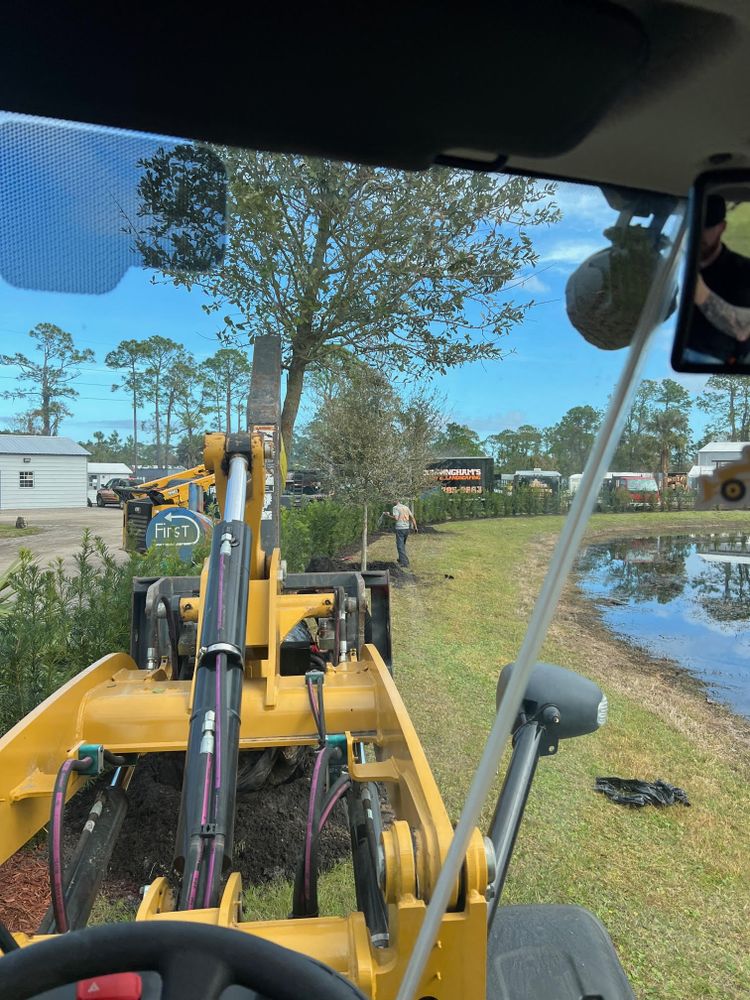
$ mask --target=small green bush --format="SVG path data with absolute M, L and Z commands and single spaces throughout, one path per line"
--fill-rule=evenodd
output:
M 5 732 L 74 675 L 106 654 L 129 649 L 132 577 L 196 573 L 207 551 L 207 544 L 195 552 L 193 565 L 181 563 L 175 551 L 156 547 L 142 555 L 132 554 L 123 562 L 117 561 L 101 538 L 85 531 L 73 572 L 67 573 L 60 558 L 43 569 L 28 550 L 22 549 L 17 564 L 6 574 L 0 622 L 0 733 Z

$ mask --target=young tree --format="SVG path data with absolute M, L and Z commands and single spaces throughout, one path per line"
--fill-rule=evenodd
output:
M 122 382 L 112 385 L 112 392 L 125 389 L 131 394 L 133 421 L 132 448 L 130 453 L 134 476 L 137 474 L 139 464 L 138 441 L 138 411 L 143 399 L 145 373 L 147 362 L 147 353 L 144 342 L 136 339 L 127 339 L 120 342 L 117 347 L 105 356 L 105 366 L 124 373 Z
M 433 452 L 437 457 L 446 456 L 462 457 L 467 456 L 480 456 L 484 454 L 484 449 L 479 435 L 468 426 L 454 422 L 448 422 L 445 427 L 436 437 L 433 444 Z
M 144 166 L 140 214 L 153 221 L 154 239 L 149 245 L 149 261 L 177 284 L 198 285 L 213 298 L 208 310 L 218 312 L 225 337 L 235 344 L 251 342 L 258 334 L 281 333 L 287 380 L 282 419 L 283 438 L 289 448 L 307 370 L 326 367 L 330 349 L 344 346 L 383 370 L 423 374 L 479 359 L 502 357 L 501 337 L 525 316 L 532 303 L 513 302 L 505 290 L 522 269 L 533 267 L 538 258 L 528 230 L 557 221 L 559 214 L 551 200 L 555 186 L 526 178 L 453 171 L 442 167 L 414 173 L 285 155 L 229 149 L 218 150 L 228 171 L 228 237 L 224 265 L 203 274 L 169 271 L 173 256 L 169 248 L 160 251 L 158 240 L 170 218 L 175 187 L 193 153 L 189 147 L 158 151 Z M 207 228 L 216 228 L 211 212 Z
M 1 393 L 4 398 L 32 400 L 36 405 L 33 411 L 41 423 L 41 435 L 57 435 L 61 419 L 72 414 L 62 401 L 77 397 L 78 393 L 71 384 L 80 375 L 80 365 L 94 360 L 95 354 L 91 349 L 77 350 L 72 335 L 54 324 L 40 323 L 28 333 L 35 342 L 37 355 L 35 359 L 18 352 L 12 355 L 0 354 L 0 363 L 20 368 L 19 380 L 23 385 L 19 388 Z
M 337 497 L 362 507 L 361 566 L 367 569 L 368 514 L 373 504 L 385 501 L 390 502 L 399 494 L 410 495 L 418 489 L 424 479 L 430 444 L 440 416 L 429 397 L 415 397 L 406 403 L 401 400 L 381 372 L 360 370 L 330 401 L 324 401 L 308 429 L 312 462 Z

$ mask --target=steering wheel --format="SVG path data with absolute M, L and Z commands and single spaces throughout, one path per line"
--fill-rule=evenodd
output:
M 162 979 L 162 1000 L 216 1000 L 228 986 L 237 985 L 255 991 L 270 1000 L 364 1000 L 363 994 L 349 981 L 322 963 L 251 934 L 200 923 L 159 920 L 97 926 L 67 933 L 18 949 L 0 957 L 0 997 L 27 1000 L 44 991 L 109 973 L 148 971 L 158 972 Z

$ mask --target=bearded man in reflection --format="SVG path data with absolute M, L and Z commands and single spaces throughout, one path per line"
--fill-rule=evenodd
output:
M 729 366 L 750 361 L 750 260 L 731 250 L 721 241 L 726 227 L 726 203 L 722 196 L 712 195 L 707 198 L 705 221 L 701 239 L 699 267 L 694 298 L 695 306 L 684 357 L 687 362 L 722 366 Z

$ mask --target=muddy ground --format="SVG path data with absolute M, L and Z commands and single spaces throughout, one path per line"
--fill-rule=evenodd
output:
M 750 776 L 750 721 L 732 713 L 730 709 L 708 697 L 704 684 L 673 660 L 650 655 L 635 643 L 614 635 L 604 624 L 600 611 L 579 587 L 579 576 L 575 571 L 568 580 L 549 631 L 550 638 L 585 654 L 588 665 L 587 673 L 605 688 L 613 688 L 632 696 L 635 690 L 651 709 L 687 736 L 696 746 L 708 748 L 742 773 Z M 540 565 L 548 565 L 557 536 L 540 536 L 531 547 L 528 558 Z M 646 536 L 648 531 L 604 528 L 587 531 L 585 542 L 605 541 L 616 537 Z M 651 533 L 678 534 L 686 529 L 678 524 L 672 525 L 665 516 Z M 719 520 L 701 525 L 701 532 L 727 531 L 726 523 Z M 523 596 L 527 614 L 536 595 L 531 586 L 526 586 Z

